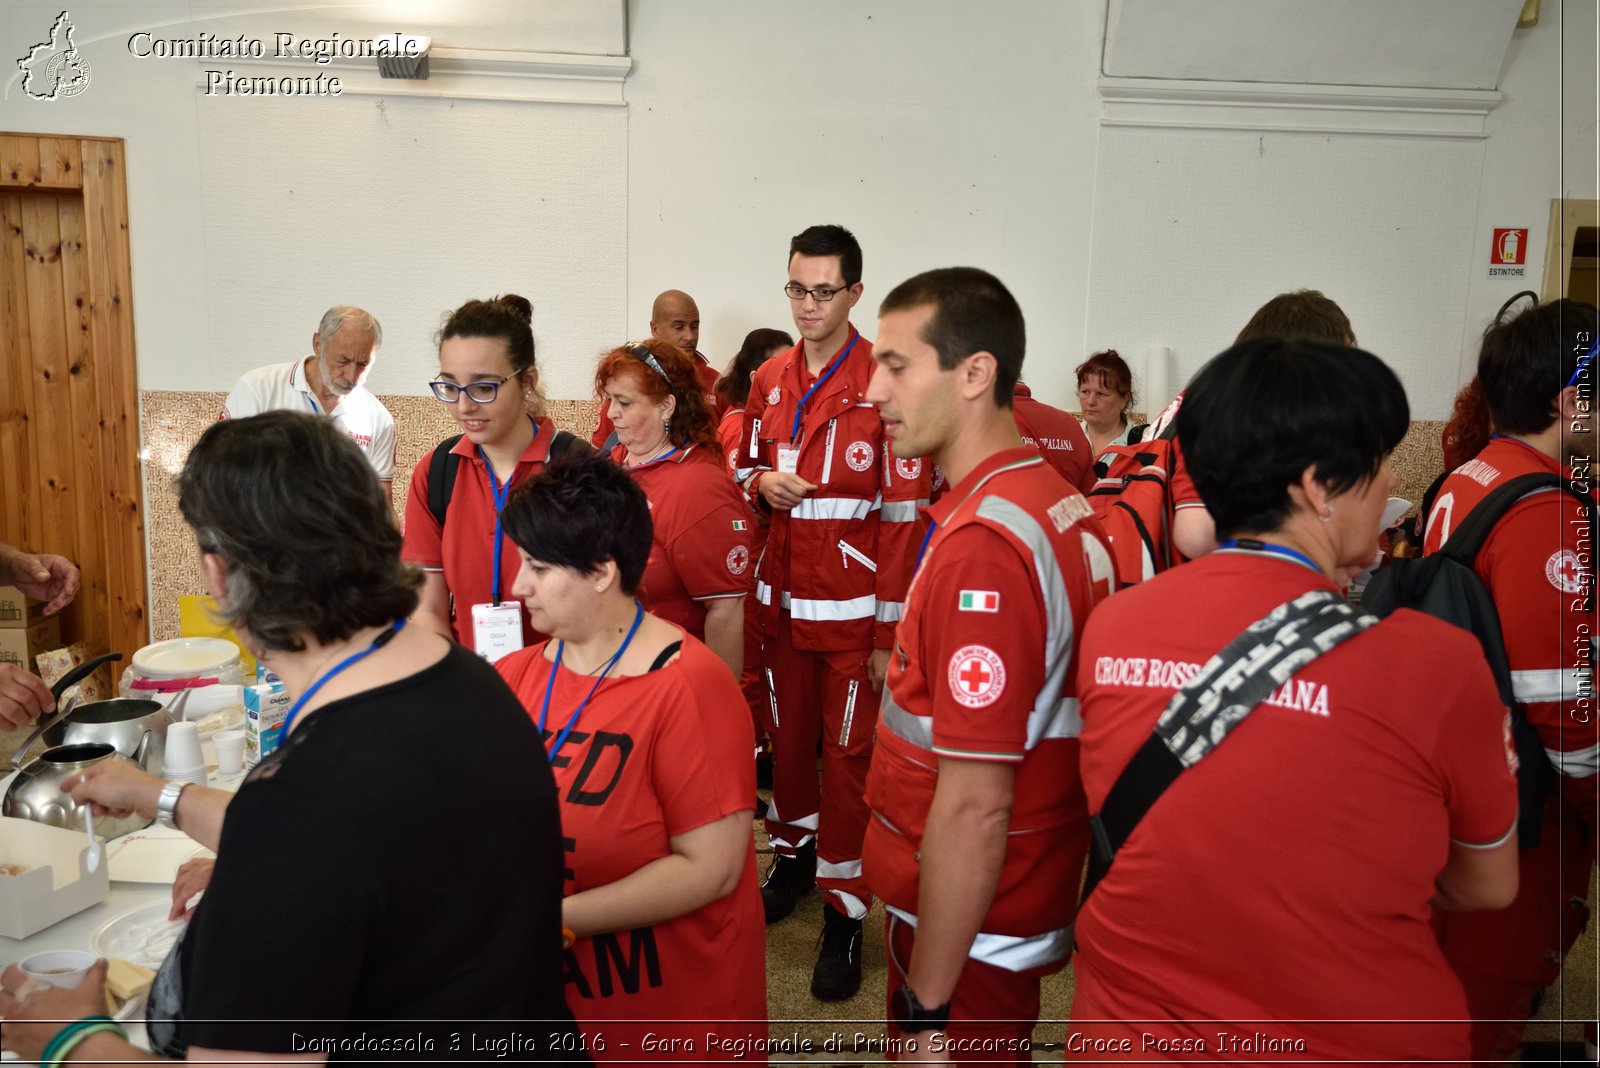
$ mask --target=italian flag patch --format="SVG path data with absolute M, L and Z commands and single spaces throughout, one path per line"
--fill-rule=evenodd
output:
M 959 596 L 959 611 L 998 613 L 999 605 L 1000 599 L 997 591 L 977 590 L 961 590 Z
M 745 531 L 747 528 L 747 522 L 743 520 L 732 520 L 732 529 L 735 531 Z

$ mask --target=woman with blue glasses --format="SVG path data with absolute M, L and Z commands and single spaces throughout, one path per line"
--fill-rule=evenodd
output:
M 520 295 L 508 294 L 485 301 L 471 299 L 448 316 L 439 334 L 439 375 L 429 386 L 462 428 L 462 433 L 440 443 L 413 471 L 405 512 L 404 560 L 425 572 L 417 621 L 475 650 L 491 661 L 540 638 L 510 590 L 518 572 L 516 550 L 504 533 L 498 517 L 512 489 L 540 471 L 552 457 L 582 442 L 556 429 L 544 412 L 531 328 L 532 304 Z

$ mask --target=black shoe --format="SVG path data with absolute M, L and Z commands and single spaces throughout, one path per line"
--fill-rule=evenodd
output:
M 767 925 L 778 922 L 793 912 L 798 903 L 815 885 L 816 857 L 815 842 L 802 847 L 794 856 L 777 854 L 760 891 Z
M 818 957 L 813 971 L 811 991 L 815 998 L 826 1001 L 838 1001 L 853 997 L 858 991 L 861 981 L 862 920 L 852 919 L 826 904 Z

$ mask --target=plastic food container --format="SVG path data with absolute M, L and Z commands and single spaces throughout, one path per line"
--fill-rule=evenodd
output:
M 88 872 L 85 857 L 87 852 L 85 834 L 80 830 L 62 830 L 29 820 L 0 817 L 0 910 L 0 935 L 20 940 L 106 899 L 110 893 L 108 865 L 102 862 L 95 873 Z
M 135 653 L 121 680 L 120 692 L 123 697 L 150 697 L 158 694 L 216 685 L 241 685 L 243 681 L 239 646 L 225 639 L 208 637 L 183 637 L 149 645 Z

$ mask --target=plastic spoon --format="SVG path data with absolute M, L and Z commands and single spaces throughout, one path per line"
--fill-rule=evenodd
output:
M 89 845 L 85 865 L 87 872 L 94 873 L 99 867 L 104 855 L 104 848 L 94 835 L 92 810 L 90 804 L 85 803 L 82 807 L 84 825 Z

